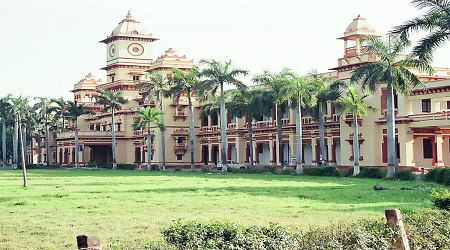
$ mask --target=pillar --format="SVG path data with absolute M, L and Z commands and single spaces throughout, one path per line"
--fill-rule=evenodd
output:
M 317 147 L 316 149 L 317 145 L 317 138 L 316 141 L 313 137 L 311 140 L 311 147 L 312 157 L 312 161 L 313 165 L 315 163 L 317 163 L 316 157 Z
M 436 162 L 435 166 L 444 166 L 443 155 L 443 141 L 442 134 L 435 134 L 436 152 Z
M 400 150 L 400 162 L 402 166 L 413 166 L 415 165 L 414 160 L 414 141 L 412 133 L 407 126 L 408 125 L 397 125 L 398 135 L 398 139 Z
M 344 56 L 346 54 L 346 50 L 348 46 L 348 42 L 345 38 L 344 43 Z
M 259 164 L 259 149 L 258 151 L 259 144 L 258 142 L 254 142 L 254 145 L 251 145 L 253 146 L 249 149 L 253 150 L 254 163 L 257 164 Z
M 333 139 L 332 137 L 328 137 L 324 139 L 326 139 L 326 143 L 327 149 L 326 147 L 327 155 L 327 159 L 325 159 L 329 162 L 334 162 L 332 157 L 333 153 L 332 150 L 333 152 L 333 146 L 332 148 L 333 143 Z
M 275 164 L 274 155 L 274 146 L 275 148 L 273 141 L 269 141 L 269 148 L 270 158 L 270 162 L 269 160 L 270 165 L 274 165 Z
M 210 142 L 208 145 L 209 155 L 210 153 L 209 157 L 208 161 L 209 159 L 209 165 L 213 165 L 213 157 L 214 153 L 213 150 L 213 146 Z

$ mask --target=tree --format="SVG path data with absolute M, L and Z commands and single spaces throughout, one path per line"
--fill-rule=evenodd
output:
M 303 174 L 302 161 L 303 161 L 302 156 L 302 108 L 309 108 L 313 106 L 316 100 L 314 91 L 318 88 L 317 81 L 313 81 L 315 80 L 309 76 L 304 76 L 300 77 L 296 76 L 294 78 L 287 87 L 287 92 L 291 102 L 291 108 L 294 108 L 296 112 L 296 160 L 296 170 L 297 174 Z
M 79 152 L 78 131 L 78 117 L 82 115 L 89 114 L 93 114 L 93 112 L 87 109 L 87 107 L 81 104 L 78 104 L 77 101 L 67 101 L 66 105 L 66 109 L 67 113 L 66 112 L 67 117 L 73 119 L 75 122 L 74 132 L 75 142 L 75 160 L 76 168 L 80 168 L 79 159 Z
M 324 124 L 324 109 L 328 102 L 333 102 L 337 100 L 341 97 L 342 93 L 341 89 L 347 85 L 342 81 L 337 80 L 335 81 L 330 81 L 326 78 L 319 75 L 314 72 L 313 71 L 310 75 L 315 83 L 315 88 L 314 92 L 316 100 L 316 104 L 313 108 L 314 112 L 317 116 L 319 124 L 319 138 L 320 158 L 319 160 L 322 164 L 324 160 L 328 160 L 328 153 L 325 147 Z
M 229 94 L 231 95 L 231 101 L 226 104 L 227 109 L 231 115 L 241 118 L 243 117 L 247 117 L 247 123 L 249 146 L 249 154 L 250 166 L 253 167 L 254 165 L 253 146 L 253 142 L 252 121 L 258 117 L 263 116 L 261 115 L 269 116 L 271 115 L 272 107 L 271 105 L 266 105 L 266 103 L 272 103 L 272 95 L 268 92 L 262 89 L 258 88 L 259 89 L 247 90 L 249 91 L 243 89 L 239 90 L 229 90 Z
M 182 95 L 186 94 L 188 101 L 188 111 L 189 125 L 190 153 L 190 157 L 191 171 L 195 171 L 195 163 L 194 124 L 194 117 L 192 99 L 192 95 L 200 90 L 201 86 L 199 79 L 199 73 L 198 68 L 194 67 L 186 73 L 179 69 L 174 68 L 172 71 L 172 75 L 169 79 L 169 83 L 173 85 L 170 90 L 170 91 L 165 94 L 173 97 L 175 103 L 179 104 L 180 98 Z
M 137 111 L 137 114 L 140 119 L 135 120 L 133 124 L 133 126 L 134 130 L 138 130 L 144 128 L 147 130 L 147 170 L 151 170 L 152 141 L 151 136 L 151 130 L 152 124 L 158 125 L 157 126 L 161 129 L 159 130 L 164 130 L 164 124 L 161 123 L 160 116 L 162 112 L 161 110 L 157 111 L 155 110 L 151 107 L 146 107 L 148 108 L 142 108 Z
M 46 128 L 45 131 L 45 140 L 46 160 L 46 164 L 48 167 L 50 163 L 49 142 L 49 132 L 48 127 L 49 117 L 50 111 L 49 111 L 52 105 L 52 101 L 50 99 L 43 97 L 35 97 L 34 99 L 38 101 L 34 105 L 34 109 L 37 110 L 42 119 L 44 123 Z
M 292 79 L 293 72 L 287 68 L 283 68 L 281 72 L 277 73 L 264 70 L 262 74 L 255 75 L 252 80 L 254 83 L 261 84 L 265 87 L 271 92 L 273 96 L 272 101 L 273 99 L 272 107 L 276 108 L 276 119 L 277 127 L 278 143 L 279 159 L 280 165 L 283 165 L 284 160 L 284 147 L 282 141 L 282 116 L 289 108 L 287 103 L 288 97 L 287 87 L 291 83 Z
M 7 121 L 10 117 L 12 107 L 10 102 L 11 94 L 8 94 L 8 95 L 0 99 L 0 115 L 2 122 L 2 163 L 4 168 L 6 165 L 7 158 L 6 139 L 6 123 Z
M 347 96 L 339 98 L 338 103 L 337 103 L 340 111 L 340 115 L 341 119 L 346 119 L 348 113 L 352 113 L 353 119 L 353 127 L 354 131 L 353 136 L 353 146 L 354 168 L 353 175 L 355 176 L 360 173 L 359 161 L 360 155 L 358 132 L 358 117 L 367 116 L 368 111 L 374 112 L 378 109 L 366 104 L 366 99 L 370 97 L 370 95 L 366 93 L 361 94 L 363 95 L 358 95 L 356 91 L 352 86 L 348 88 Z
M 227 158 L 226 117 L 224 90 L 224 84 L 232 85 L 240 89 L 245 89 L 246 85 L 239 81 L 236 77 L 248 75 L 248 71 L 243 69 L 236 68 L 232 68 L 232 64 L 231 60 L 227 62 L 223 62 L 214 60 L 206 60 L 204 59 L 200 61 L 200 65 L 204 65 L 207 67 L 201 70 L 200 75 L 204 79 L 201 84 L 204 84 L 205 88 L 211 90 L 211 94 L 215 95 L 218 90 L 220 91 L 220 132 L 222 148 L 222 160 L 223 166 L 222 171 L 227 171 L 227 166 L 226 164 Z
M 29 112 L 30 108 L 28 101 L 28 98 L 24 98 L 20 96 L 17 98 L 11 98 L 12 108 L 12 112 L 15 118 L 14 140 L 16 141 L 14 144 L 15 150 L 14 154 L 16 159 L 12 161 L 14 165 L 13 168 L 16 169 L 17 167 L 18 158 L 17 147 L 21 144 L 18 142 L 22 141 L 24 140 L 23 136 L 22 127 L 22 123 L 25 121 L 24 116 Z M 23 186 L 27 188 L 27 174 L 25 162 L 25 156 L 24 147 L 20 146 L 21 151 L 21 155 L 23 179 Z M 21 137 L 19 141 L 19 136 Z
M 432 58 L 432 54 L 437 48 L 442 46 L 447 41 L 450 39 L 450 2 L 445 0 L 412 0 L 411 3 L 415 5 L 415 7 L 421 10 L 427 8 L 427 12 L 406 22 L 401 25 L 394 27 L 390 34 L 398 37 L 405 42 L 409 44 L 409 37 L 412 32 L 425 31 L 429 33 L 418 42 L 418 43 L 413 49 L 412 54 L 422 60 L 431 62 Z
M 146 77 L 150 81 L 142 81 L 136 85 L 136 88 L 140 90 L 143 100 L 149 99 L 150 100 L 154 100 L 158 103 L 159 107 L 160 115 L 160 121 L 164 126 L 164 105 L 163 101 L 166 94 L 168 90 L 168 82 L 161 74 L 156 71 L 149 70 Z M 166 150 L 165 141 L 165 130 L 163 129 L 159 132 L 161 132 L 161 145 L 162 167 L 165 171 L 166 160 L 165 162 L 166 157 L 165 150 Z
M 41 146 L 42 140 L 42 135 L 45 135 L 45 124 L 42 122 L 36 119 L 31 130 L 31 134 L 33 139 L 34 137 L 37 143 L 38 156 L 37 160 L 39 165 L 41 162 L 42 164 L 42 150 Z
M 103 107 L 103 112 L 108 112 L 108 110 L 111 110 L 111 121 L 112 141 L 112 145 L 113 165 L 113 169 L 117 169 L 116 148 L 115 125 L 115 110 L 117 110 L 123 105 L 128 103 L 128 99 L 127 101 L 122 95 L 122 92 L 113 92 L 107 89 L 105 89 L 101 91 L 101 95 L 98 96 L 96 103 L 98 105 L 102 105 Z
M 61 120 L 59 117 L 55 116 L 49 116 L 49 131 L 53 132 L 53 137 L 55 141 L 55 153 L 53 161 L 56 164 L 58 161 L 58 156 L 57 137 L 58 131 L 61 131 L 63 128 L 64 119 Z M 66 112 L 64 116 L 68 116 Z
M 63 97 L 58 97 L 60 98 L 52 98 L 51 100 L 52 104 L 54 104 L 48 111 L 54 113 L 54 116 L 61 119 L 62 120 L 62 124 L 61 126 L 62 132 L 65 132 L 65 119 L 67 116 L 67 112 L 66 108 L 67 102 Z
M 386 101 L 387 99 L 387 118 L 386 124 L 387 128 L 388 160 L 388 170 L 387 177 L 395 177 L 396 160 L 394 102 L 393 94 L 394 88 L 399 92 L 407 96 L 411 89 L 423 85 L 419 78 L 408 70 L 413 68 L 427 72 L 432 75 L 433 69 L 426 60 L 409 56 L 399 54 L 410 44 L 399 39 L 390 39 L 387 43 L 380 38 L 373 36 L 366 36 L 363 40 L 366 50 L 371 54 L 377 58 L 377 61 L 361 66 L 352 73 L 351 81 L 360 83 L 363 89 L 368 89 L 372 92 L 376 91 L 379 85 L 386 84 L 387 90 Z

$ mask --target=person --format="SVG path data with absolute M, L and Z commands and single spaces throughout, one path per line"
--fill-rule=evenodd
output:
M 288 162 L 286 161 L 284 161 L 283 166 L 283 168 L 289 168 L 290 167 Z

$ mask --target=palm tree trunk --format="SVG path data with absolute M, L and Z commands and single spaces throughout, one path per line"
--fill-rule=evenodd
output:
M 40 135 L 38 135 L 37 138 L 38 155 L 38 164 L 41 164 L 42 162 L 42 152 L 41 145 L 42 139 Z
M 161 146 L 162 166 L 162 170 L 165 170 L 166 168 L 166 153 L 165 136 L 165 130 L 163 129 L 160 130 L 161 134 Z M 161 120 L 161 124 L 164 125 L 164 117 L 163 102 L 161 98 L 160 105 L 160 111 L 162 111 L 161 115 L 160 116 Z
M 151 137 L 151 133 L 150 131 L 151 127 L 150 124 L 147 128 L 147 153 L 147 170 L 151 170 L 151 160 L 152 148 Z
M 63 115 L 62 118 L 62 132 L 65 132 L 65 119 Z
M 303 174 L 302 161 L 302 121 L 301 100 L 301 96 L 299 93 L 298 101 L 298 105 L 296 109 L 296 149 L 297 147 L 296 156 L 297 160 L 296 161 L 296 170 L 297 174 Z
M 323 110 L 323 106 L 322 108 L 323 103 L 319 103 L 319 113 L 318 111 L 319 119 L 319 127 L 320 153 L 320 157 L 319 161 L 323 163 L 326 158 L 327 160 L 327 153 L 325 147 L 324 129 Z
M 254 167 L 254 163 L 253 146 L 253 140 L 252 123 L 252 119 L 248 114 L 247 125 L 248 129 L 249 147 L 249 155 L 250 159 L 249 159 L 251 168 L 252 167 Z
M 6 124 L 5 117 L 3 117 L 2 122 L 2 157 L 3 169 L 6 165 L 6 147 Z
M 358 125 L 357 121 L 357 117 L 354 112 L 353 115 L 353 126 L 354 130 L 353 141 L 353 147 L 354 165 L 354 170 L 353 175 L 355 176 L 359 174 L 360 172 L 359 161 L 360 155 L 359 144 Z
M 394 107 L 393 88 L 392 83 L 388 83 L 387 86 L 387 125 L 386 123 L 387 129 L 387 139 L 388 163 L 388 167 L 387 178 L 390 178 L 395 176 L 396 155 L 395 154 L 395 126 Z
M 23 186 L 26 187 L 27 187 L 27 175 L 25 161 L 25 157 L 24 148 L 22 147 L 20 147 L 21 149 L 22 166 L 23 178 Z M 22 141 L 24 140 L 23 135 L 25 133 L 20 133 Z M 19 131 L 21 126 L 21 125 L 19 122 L 18 128 L 19 126 Z M 19 119 L 17 120 L 20 120 L 20 115 L 19 113 Z
M 55 149 L 55 155 L 54 159 L 53 164 L 58 164 L 58 153 L 57 138 L 57 132 L 54 133 Z
M 113 169 L 117 169 L 116 151 L 116 145 L 115 128 L 115 121 L 114 112 L 114 108 L 112 108 L 111 116 L 112 124 L 111 122 L 112 140 L 112 147 L 113 165 Z
M 27 144 L 26 135 L 26 126 L 22 125 L 22 145 L 23 151 L 21 152 L 24 152 L 24 156 L 23 159 L 25 159 L 25 164 L 26 162 L 27 156 L 27 152 L 26 148 L 27 150 L 26 142 Z
M 79 146 L 78 137 L 78 125 L 77 123 L 78 117 L 75 117 L 75 132 L 74 130 L 75 134 L 75 160 L 76 168 L 80 168 L 79 159 L 79 154 L 78 150 Z
M 189 120 L 189 129 L 190 133 L 189 137 L 190 141 L 190 162 L 191 166 L 190 169 L 191 171 L 195 171 L 195 158 L 194 131 L 194 121 L 193 108 L 190 91 L 187 93 L 188 97 L 188 105 L 189 112 L 188 110 Z
M 49 166 L 49 158 L 50 160 L 49 153 L 49 131 L 47 121 L 47 115 L 45 115 L 45 131 L 46 129 L 45 135 L 46 151 L 46 165 Z
M 277 113 L 276 117 L 277 123 L 278 144 L 279 154 L 279 161 L 281 166 L 283 167 L 284 159 L 284 147 L 282 141 L 282 118 L 281 120 L 282 113 L 281 108 L 278 104 L 277 107 Z
M 13 143 L 13 169 L 17 169 L 18 157 L 18 139 L 19 129 L 18 116 L 16 113 L 15 118 L 14 126 Z
M 33 142 L 34 144 L 33 140 L 33 137 L 31 137 L 30 144 L 30 155 L 31 153 L 30 162 L 32 164 L 34 164 L 34 152 L 33 147 L 34 149 L 33 145 L 34 147 Z
M 226 118 L 225 101 L 223 85 L 221 82 L 220 86 L 221 90 L 220 103 L 220 133 L 221 137 L 222 153 L 222 172 L 226 172 L 227 170 L 227 146 L 226 129 L 227 131 L 226 124 Z

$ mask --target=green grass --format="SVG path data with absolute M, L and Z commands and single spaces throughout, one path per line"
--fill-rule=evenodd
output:
M 399 208 L 406 212 L 432 206 L 429 196 L 429 189 L 436 186 L 429 183 L 388 181 L 369 179 L 295 176 L 232 174 L 211 174 L 180 172 L 165 172 L 94 170 L 29 170 L 29 188 L 22 188 L 21 171 L 0 171 L 0 249 L 76 249 L 76 236 L 82 234 L 98 234 L 105 246 L 112 241 L 148 241 L 160 238 L 160 229 L 168 226 L 175 220 L 224 220 L 247 225 L 267 225 L 272 222 L 281 224 L 293 229 L 315 225 L 325 225 L 331 222 L 364 218 L 383 218 L 385 209 Z M 390 191 L 373 191 L 372 186 L 376 184 L 389 187 Z M 412 190 L 398 190 L 402 187 L 414 188 Z

